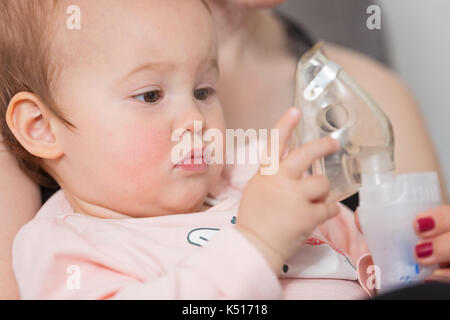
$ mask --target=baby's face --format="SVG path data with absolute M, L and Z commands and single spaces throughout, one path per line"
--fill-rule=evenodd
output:
M 53 166 L 59 176 L 64 188 L 81 201 L 130 216 L 139 217 L 189 212 L 200 209 L 205 196 L 220 174 L 222 166 L 217 164 L 191 170 L 177 166 L 171 159 L 171 150 L 178 143 L 170 139 L 175 129 L 181 128 L 193 132 L 195 121 L 203 121 L 203 129 L 216 128 L 223 132 L 225 128 L 221 106 L 214 91 L 218 80 L 216 39 L 212 17 L 201 0 L 94 0 L 69 1 L 81 8 L 81 30 L 63 30 L 60 34 L 67 50 L 71 51 L 66 57 L 68 62 L 59 79 L 55 90 L 56 99 L 67 119 L 77 128 L 73 131 L 61 128 L 58 133 L 66 155 Z

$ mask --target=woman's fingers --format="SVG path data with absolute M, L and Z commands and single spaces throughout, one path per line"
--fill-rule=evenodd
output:
M 262 155 L 264 158 L 267 154 L 269 156 L 272 154 L 271 149 L 274 148 L 279 148 L 279 153 L 278 151 L 280 161 L 287 150 L 289 142 L 294 130 L 298 124 L 300 119 L 300 109 L 293 107 L 286 111 L 282 117 L 277 122 L 273 129 L 279 129 L 279 140 L 275 142 L 279 145 L 273 145 L 270 138 L 267 144 L 267 149 Z M 262 158 L 262 167 L 267 166 L 271 163 L 270 159 L 266 159 Z
M 425 211 L 419 214 L 416 218 L 414 222 L 414 228 L 417 234 L 421 237 L 425 239 L 429 239 L 450 231 L 450 206 L 442 206 L 437 208 L 436 208 Z
M 436 264 L 448 264 L 450 261 L 450 231 L 433 238 L 421 241 L 416 245 L 415 250 L 416 259 L 419 264 L 429 265 Z
M 317 140 L 315 140 L 296 148 L 290 152 L 290 154 L 284 159 L 280 165 L 280 169 L 284 171 L 288 175 L 294 178 L 299 178 L 311 165 L 314 161 L 335 152 L 339 149 L 339 142 L 332 138 L 327 137 Z
M 424 239 L 416 245 L 416 259 L 419 263 L 427 265 L 435 264 L 439 264 L 441 268 L 435 271 L 431 276 L 427 278 L 427 281 L 450 281 L 450 270 L 449 266 L 450 262 L 450 206 L 443 206 L 428 210 L 421 213 L 417 216 L 414 222 L 414 228 L 417 234 Z

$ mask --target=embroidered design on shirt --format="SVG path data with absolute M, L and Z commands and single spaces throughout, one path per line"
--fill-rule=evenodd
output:
M 190 244 L 202 247 L 208 241 L 213 238 L 213 236 L 221 229 L 213 228 L 197 228 L 190 231 L 187 236 L 187 240 Z
M 198 246 L 202 246 L 214 236 L 220 229 L 214 228 L 197 228 L 192 230 L 188 233 L 187 238 L 188 243 Z M 233 216 L 231 220 L 230 221 L 231 224 L 236 224 L 236 216 Z

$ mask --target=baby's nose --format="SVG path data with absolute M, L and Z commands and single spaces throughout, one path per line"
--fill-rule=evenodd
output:
M 178 115 L 177 128 L 181 128 L 192 133 L 198 135 L 203 135 L 204 130 L 206 126 L 205 118 L 201 112 L 195 107 L 189 107 L 184 109 L 181 114 Z

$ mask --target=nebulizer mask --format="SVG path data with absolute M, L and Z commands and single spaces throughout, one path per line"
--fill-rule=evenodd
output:
M 335 153 L 314 162 L 310 170 L 310 174 L 326 175 L 330 181 L 331 189 L 327 202 L 340 201 L 358 192 L 360 196 L 359 219 L 361 227 L 377 268 L 370 269 L 378 273 L 374 278 L 378 281 L 375 285 L 384 291 L 419 281 L 431 273 L 436 266 L 427 267 L 418 265 L 414 257 L 414 247 L 419 239 L 413 229 L 413 219 L 420 211 L 441 205 L 439 182 L 436 173 L 408 174 L 395 176 L 394 147 L 394 134 L 390 120 L 364 90 L 360 88 L 340 66 L 328 59 L 323 50 L 323 45 L 319 43 L 303 56 L 299 62 L 296 77 L 296 94 L 295 103 L 302 111 L 302 118 L 292 140 L 292 147 L 317 139 L 329 136 L 339 141 L 340 149 Z

